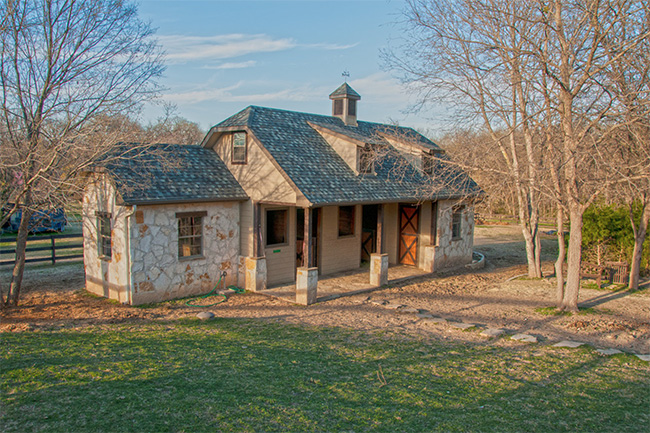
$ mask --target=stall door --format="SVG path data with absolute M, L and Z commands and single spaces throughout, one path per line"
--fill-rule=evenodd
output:
M 419 223 L 419 207 L 417 206 L 402 205 L 400 208 L 400 229 L 399 252 L 399 262 L 406 265 L 417 266 L 418 235 Z

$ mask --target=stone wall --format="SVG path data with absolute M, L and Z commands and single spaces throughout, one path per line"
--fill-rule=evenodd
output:
M 235 202 L 146 206 L 138 206 L 131 221 L 131 249 L 133 297 L 133 304 L 159 301 L 209 292 L 217 283 L 222 272 L 227 272 L 224 287 L 231 285 L 243 286 L 243 281 L 239 283 L 240 239 L 239 214 L 239 203 Z M 178 258 L 178 225 L 177 212 L 208 212 L 203 218 L 203 255 L 197 258 Z
M 116 204 L 114 187 L 106 176 L 97 175 L 90 178 L 83 197 L 82 219 L 84 238 L 84 262 L 86 281 L 86 289 L 92 293 L 125 303 L 129 302 L 129 266 L 127 228 L 125 224 L 126 216 L 130 213 L 130 208 Z M 97 212 L 111 213 L 111 257 L 100 257 L 98 247 L 97 224 Z
M 439 202 L 438 207 L 438 243 L 435 249 L 435 255 L 433 267 L 435 271 L 462 265 L 472 262 L 473 239 L 474 229 L 474 211 L 473 206 L 465 204 L 461 222 L 461 235 L 459 239 L 452 239 L 452 217 L 453 207 L 459 204 L 454 200 L 444 200 Z

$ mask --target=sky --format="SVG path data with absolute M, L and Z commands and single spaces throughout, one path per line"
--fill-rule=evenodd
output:
M 328 115 L 332 114 L 329 94 L 344 82 L 343 71 L 349 72 L 348 83 L 362 96 L 357 109 L 359 120 L 387 123 L 397 121 L 400 125 L 431 129 L 430 113 L 406 114 L 415 100 L 382 64 L 380 50 L 397 44 L 401 28 L 397 23 L 405 5 L 403 0 L 351 0 L 237 1 L 215 0 L 191 1 L 165 0 L 138 0 L 139 16 L 156 28 L 156 35 L 166 54 L 166 70 L 161 81 L 163 88 L 162 101 L 174 104 L 179 115 L 197 123 L 204 131 L 250 105 L 254 105 Z M 155 121 L 163 112 L 162 107 L 149 105 L 143 112 L 143 121 Z

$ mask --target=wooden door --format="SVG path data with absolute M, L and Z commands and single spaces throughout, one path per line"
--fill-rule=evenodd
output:
M 416 206 L 400 206 L 400 229 L 399 252 L 399 262 L 406 265 L 417 266 L 418 235 L 419 223 L 419 208 Z

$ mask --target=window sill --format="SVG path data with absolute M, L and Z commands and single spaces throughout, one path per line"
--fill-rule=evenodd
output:
M 191 256 L 186 256 L 178 257 L 178 261 L 180 262 L 197 260 L 201 259 L 205 259 L 205 256 L 203 255 L 195 255 Z
M 354 234 L 344 235 L 338 235 L 337 239 L 352 239 L 356 237 L 357 236 L 353 233 Z

